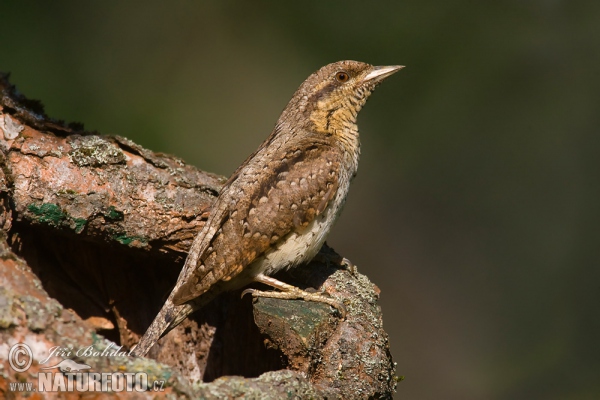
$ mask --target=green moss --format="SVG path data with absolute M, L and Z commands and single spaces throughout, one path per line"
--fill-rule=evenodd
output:
M 83 218 L 74 218 L 70 216 L 61 209 L 59 205 L 52 203 L 45 203 L 40 205 L 31 204 L 27 207 L 30 212 L 36 216 L 38 222 L 47 224 L 56 227 L 65 226 L 69 226 L 74 229 L 76 233 L 81 233 L 86 225 L 87 220 Z
M 113 206 L 110 206 L 107 212 L 103 214 L 106 218 L 115 221 L 119 221 L 123 220 L 124 216 L 124 213 L 118 210 Z
M 134 239 L 133 237 L 130 237 L 124 234 L 120 234 L 122 235 L 118 235 L 114 236 L 114 239 L 125 245 L 129 245 Z
M 125 234 L 120 234 L 118 235 L 114 235 L 113 238 L 122 244 L 127 245 L 129 245 L 135 241 L 140 241 L 143 246 L 147 245 L 147 239 L 142 237 L 134 236 L 129 236 Z
M 75 224 L 75 232 L 77 233 L 81 233 L 83 230 L 87 221 L 86 219 L 82 218 L 73 218 L 73 220 Z
M 65 220 L 67 216 L 60 208 L 58 205 L 51 203 L 45 203 L 38 207 L 34 204 L 30 204 L 28 207 L 28 210 L 38 217 L 38 221 L 42 223 L 46 223 L 55 226 L 59 226 L 61 222 Z

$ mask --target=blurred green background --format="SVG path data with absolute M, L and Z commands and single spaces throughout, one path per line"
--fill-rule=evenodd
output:
M 343 59 L 355 59 L 379 65 L 400 64 L 408 66 L 379 87 L 358 118 L 364 154 L 344 212 L 328 242 L 382 288 L 381 303 L 399 375 L 404 375 L 396 399 L 600 399 L 600 261 L 598 257 L 600 113 L 600 1 L 512 0 L 493 2 L 415 0 L 391 2 L 238 2 L 2 1 L 0 5 L 0 70 L 12 73 L 11 80 L 26 96 L 42 100 L 50 117 L 83 122 L 87 129 L 126 136 L 152 150 L 174 154 L 201 168 L 228 176 L 268 134 L 293 92 L 310 73 L 327 63 Z

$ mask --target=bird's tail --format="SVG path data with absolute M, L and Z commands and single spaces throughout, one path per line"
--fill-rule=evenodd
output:
M 161 338 L 178 325 L 190 314 L 195 310 L 192 304 L 187 303 L 180 305 L 174 305 L 169 298 L 165 303 L 146 332 L 130 354 L 140 357 L 145 356 L 155 343 Z

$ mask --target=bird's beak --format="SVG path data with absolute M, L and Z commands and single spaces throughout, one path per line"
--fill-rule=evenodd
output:
M 363 82 L 379 82 L 393 74 L 398 71 L 405 67 L 403 66 L 396 65 L 394 66 L 377 66 L 363 78 Z

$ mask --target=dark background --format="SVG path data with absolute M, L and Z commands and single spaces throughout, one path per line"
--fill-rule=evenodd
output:
M 0 6 L 0 70 L 12 73 L 11 80 L 26 96 L 43 100 L 50 117 L 84 122 L 87 129 L 125 136 L 153 150 L 175 154 L 203 169 L 228 176 L 268 134 L 293 92 L 310 73 L 327 63 L 343 59 L 354 59 L 379 65 L 402 64 L 408 67 L 382 84 L 358 118 L 364 153 L 346 208 L 328 241 L 382 289 L 381 303 L 399 375 L 406 376 L 395 397 L 409 399 L 600 399 L 600 261 L 598 257 L 600 113 L 600 1 L 514 0 L 492 2 L 415 0 L 394 2 L 310 1 L 296 2 L 161 2 L 1 1 Z

